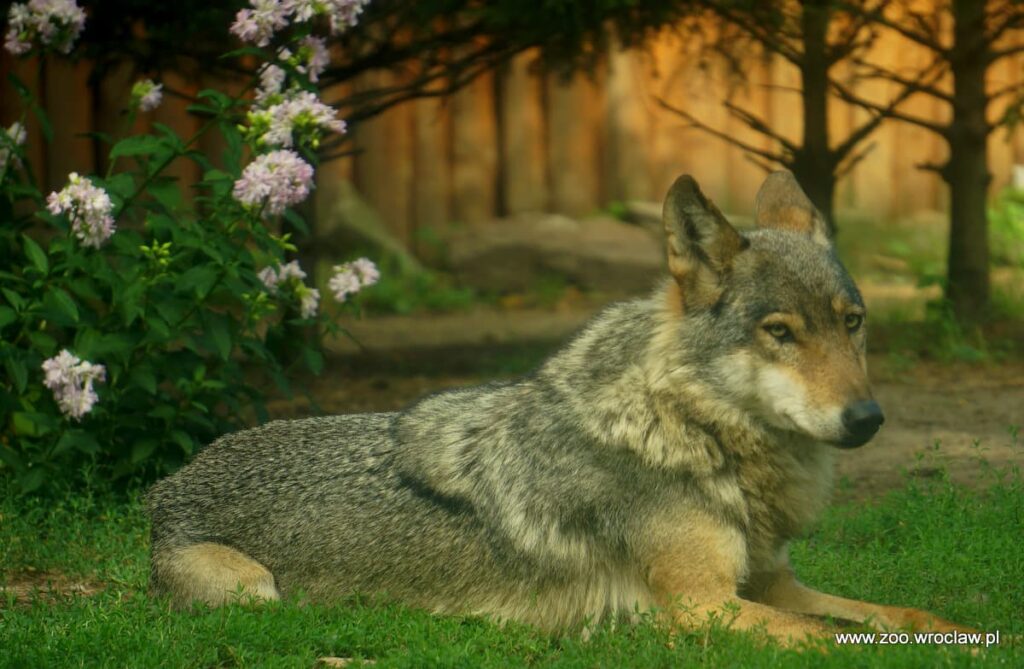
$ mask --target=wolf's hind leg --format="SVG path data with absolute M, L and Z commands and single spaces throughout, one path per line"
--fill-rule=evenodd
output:
M 237 599 L 251 597 L 266 600 L 276 600 L 280 598 L 273 576 L 263 565 L 237 550 L 218 543 L 201 543 L 154 553 L 151 588 L 154 594 L 170 594 L 173 607 L 182 608 L 200 600 L 214 607 Z

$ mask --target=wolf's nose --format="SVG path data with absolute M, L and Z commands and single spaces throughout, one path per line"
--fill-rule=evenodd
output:
M 864 444 L 872 438 L 884 422 L 884 416 L 878 403 L 872 400 L 858 402 L 847 407 L 842 414 L 843 425 L 847 432 L 847 438 L 843 440 L 843 445 L 849 447 L 856 447 Z

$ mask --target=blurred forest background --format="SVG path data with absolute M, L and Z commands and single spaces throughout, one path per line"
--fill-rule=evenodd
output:
M 338 101 L 351 130 L 342 143 L 325 148 L 313 212 L 314 238 L 303 247 L 304 256 L 342 254 L 353 241 L 398 256 L 400 267 L 419 269 L 422 262 L 454 273 L 470 291 L 478 275 L 460 266 L 460 258 L 499 243 L 475 238 L 452 256 L 447 241 L 466 238 L 465 228 L 502 227 L 507 218 L 538 211 L 582 218 L 602 213 L 633 222 L 656 219 L 657 204 L 675 175 L 690 172 L 727 213 L 747 215 L 766 169 L 790 168 L 850 245 L 871 249 L 875 270 L 913 269 L 928 282 L 945 285 L 950 307 L 966 323 L 989 315 L 993 241 L 996 265 L 1019 264 L 1021 223 L 1012 214 L 1014 165 L 1024 162 L 1024 137 L 1016 131 L 1024 79 L 1024 9 L 1014 0 L 782 0 L 758 3 L 733 0 L 544 2 L 528 12 L 518 3 L 445 0 L 412 3 L 377 0 L 358 29 L 336 40 L 333 64 L 324 77 L 326 101 Z M 28 141 L 43 189 L 56 189 L 69 171 L 101 172 L 106 168 L 102 136 L 120 133 L 121 103 L 138 75 L 156 75 L 173 96 L 141 124 L 164 123 L 187 137 L 203 120 L 185 110 L 201 89 L 242 80 L 247 58 L 220 60 L 224 30 L 239 1 L 185 2 L 168 5 L 128 1 L 84 3 L 91 17 L 78 60 L 39 64 L 0 56 L 0 71 L 12 71 L 32 86 L 52 120 L 53 142 Z M 923 235 L 950 252 L 940 268 L 914 255 Z M 0 122 L 12 120 L 18 101 L 10 89 L 0 99 Z M 484 276 L 482 286 L 508 292 L 521 284 Z M 187 162 L 176 175 L 186 182 L 198 179 L 197 166 Z M 417 307 L 416 299 L 393 299 L 400 311 Z M 447 302 L 426 297 L 428 308 Z M 616 232 L 595 226 L 597 236 Z M 220 147 L 200 145 L 210 155 Z

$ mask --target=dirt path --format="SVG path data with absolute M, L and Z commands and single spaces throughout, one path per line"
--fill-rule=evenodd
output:
M 1024 465 L 1024 361 L 981 365 L 924 363 L 898 374 L 886 370 L 887 361 L 881 357 L 872 361 L 875 374 L 874 391 L 886 414 L 886 423 L 877 437 L 863 448 L 842 454 L 839 474 L 850 480 L 851 488 L 841 493 L 842 497 L 867 498 L 902 484 L 904 470 L 919 476 L 935 476 L 943 465 L 955 481 L 967 483 L 975 482 L 987 463 L 994 466 Z
M 983 468 L 982 458 L 993 466 L 1024 465 L 1024 361 L 981 365 L 921 363 L 907 370 L 895 371 L 886 356 L 874 356 L 871 361 L 875 393 L 886 413 L 886 425 L 872 442 L 861 448 L 841 453 L 837 499 L 869 499 L 904 484 L 905 471 L 921 477 L 936 476 L 942 466 L 959 482 L 975 482 Z M 430 392 L 478 383 L 491 378 L 468 374 L 454 375 L 398 374 L 362 372 L 339 372 L 318 380 L 312 394 L 326 413 L 339 413 L 394 410 Z M 271 407 L 275 416 L 296 416 L 308 413 L 308 403 L 300 400 Z M 1011 426 L 1015 426 L 1021 432 L 1015 438 Z

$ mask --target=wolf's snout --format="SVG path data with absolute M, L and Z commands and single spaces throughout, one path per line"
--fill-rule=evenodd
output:
M 884 422 L 884 415 L 878 403 L 872 400 L 858 402 L 847 407 L 842 414 L 842 420 L 847 436 L 842 440 L 841 445 L 848 448 L 858 447 L 864 444 L 872 438 Z

